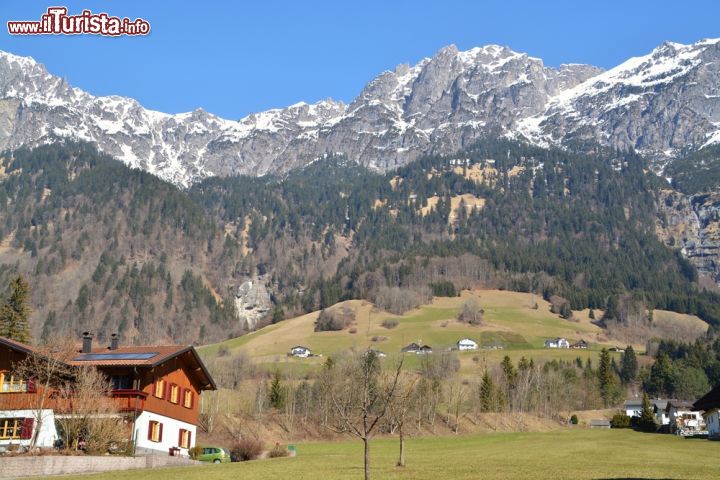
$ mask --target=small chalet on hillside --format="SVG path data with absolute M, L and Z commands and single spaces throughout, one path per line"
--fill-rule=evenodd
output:
M 311 356 L 312 355 L 311 351 L 308 347 L 302 346 L 295 346 L 290 349 L 290 355 L 296 357 L 303 358 L 307 358 Z
M 704 411 L 703 415 L 707 426 L 708 438 L 715 440 L 720 440 L 720 386 L 717 386 L 693 404 L 693 409 L 697 411 Z
M 564 338 L 558 337 L 558 338 L 546 340 L 545 343 L 545 348 L 558 348 L 563 349 L 570 348 L 570 344 L 568 340 Z
M 111 394 L 119 412 L 129 425 L 128 438 L 135 442 L 136 453 L 168 452 L 170 448 L 179 448 L 182 455 L 195 445 L 199 411 L 198 398 L 202 391 L 216 389 L 215 384 L 193 346 L 172 345 L 120 346 L 115 335 L 108 347 L 92 348 L 92 335 L 86 334 L 83 339 L 83 346 L 67 364 L 71 367 L 94 366 L 108 377 L 113 387 Z M 33 379 L 17 378 L 13 372 L 13 366 L 36 352 L 33 347 L 0 336 L 0 447 L 11 445 L 28 445 L 35 432 L 35 413 L 30 406 L 38 404 L 36 396 L 47 395 L 46 408 L 42 413 L 42 428 L 37 434 L 37 447 L 52 447 L 58 438 L 55 417 L 62 414 L 66 404 L 58 401 L 54 392 L 45 392 L 35 386 Z
M 464 339 L 459 340 L 456 345 L 458 350 L 464 351 L 467 350 L 474 350 L 478 349 L 478 343 L 473 340 L 468 338 L 464 338 Z
M 413 342 L 404 347 L 401 348 L 401 352 L 404 353 L 416 353 L 421 348 L 419 344 Z
M 588 343 L 584 340 L 581 339 L 581 340 L 571 345 L 570 346 L 571 349 L 587 349 L 588 347 Z

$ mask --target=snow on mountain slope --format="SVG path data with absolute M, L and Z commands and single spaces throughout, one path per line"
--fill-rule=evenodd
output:
M 619 148 L 633 147 L 659 160 L 671 156 L 684 147 L 701 147 L 719 140 L 720 104 L 720 39 L 709 39 L 689 45 L 665 42 L 647 55 L 630 59 L 618 66 L 592 78 L 551 98 L 544 112 L 520 121 L 517 130 L 538 143 L 562 143 L 571 140 L 591 141 Z
M 48 73 L 43 66 L 31 59 L 0 52 L 0 148 L 7 149 L 50 141 L 55 138 L 74 138 L 95 142 L 100 150 L 182 186 L 213 175 L 282 173 L 307 164 L 324 155 L 339 152 L 371 168 L 386 170 L 406 163 L 425 153 L 451 153 L 489 133 L 525 137 L 540 144 L 563 144 L 569 141 L 591 141 L 621 148 L 634 147 L 662 158 L 685 146 L 720 141 L 719 40 L 706 40 L 688 46 L 666 42 L 645 57 L 634 58 L 606 72 L 592 66 L 571 64 L 549 69 L 541 60 L 494 44 L 462 52 L 452 45 L 412 66 L 401 65 L 374 78 L 349 105 L 329 100 L 310 105 L 303 103 L 253 114 L 237 121 L 223 119 L 199 109 L 188 113 L 171 115 L 144 109 L 136 100 L 122 97 L 95 97 Z

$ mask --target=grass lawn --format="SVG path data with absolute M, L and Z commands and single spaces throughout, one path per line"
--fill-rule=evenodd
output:
M 720 443 L 703 440 L 688 440 L 669 435 L 644 434 L 626 430 L 598 430 L 578 429 L 541 433 L 516 433 L 413 439 L 406 443 L 406 468 L 394 467 L 397 451 L 397 440 L 379 440 L 372 443 L 372 476 L 376 479 L 454 479 L 547 479 L 720 479 Z M 122 480 L 126 479 L 171 480 L 193 479 L 204 480 L 239 478 L 250 480 L 273 480 L 290 477 L 294 480 L 362 479 L 362 444 L 358 441 L 329 443 L 311 443 L 298 445 L 298 457 L 255 461 L 243 463 L 149 470 L 64 478 Z

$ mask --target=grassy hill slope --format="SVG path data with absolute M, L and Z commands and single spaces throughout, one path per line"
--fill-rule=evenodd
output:
M 221 354 L 231 354 L 242 351 L 261 364 L 275 364 L 279 362 L 302 365 L 313 365 L 323 363 L 325 357 L 350 348 L 375 348 L 389 355 L 398 353 L 403 346 L 411 342 L 430 344 L 436 351 L 449 348 L 462 338 L 472 338 L 482 347 L 476 351 L 460 352 L 461 362 L 466 367 L 477 361 L 499 362 L 505 354 L 516 360 L 523 356 L 540 360 L 596 357 L 600 348 L 623 344 L 616 339 L 609 338 L 605 330 L 590 322 L 588 310 L 575 312 L 574 320 L 565 320 L 550 312 L 550 304 L 539 297 L 524 293 L 496 290 L 462 291 L 461 297 L 435 297 L 431 304 L 422 306 L 403 315 L 394 315 L 376 308 L 367 301 L 355 300 L 339 303 L 328 310 L 334 310 L 347 306 L 355 310 L 356 322 L 348 329 L 332 332 L 314 332 L 314 324 L 320 312 L 314 312 L 269 326 L 247 335 L 200 348 L 201 355 L 211 360 Z M 464 302 L 475 297 L 485 311 L 483 326 L 472 326 L 459 322 L 456 318 Z M 691 325 L 700 333 L 708 326 L 696 317 L 671 312 L 655 311 L 655 321 L 663 325 Z M 572 342 L 583 339 L 590 344 L 589 350 L 552 350 L 544 348 L 544 340 L 563 336 Z M 287 353 L 294 345 L 305 345 L 321 357 L 301 359 L 287 357 Z M 382 325 L 385 319 L 396 319 L 399 324 L 390 330 Z M 645 345 L 635 345 L 641 352 Z

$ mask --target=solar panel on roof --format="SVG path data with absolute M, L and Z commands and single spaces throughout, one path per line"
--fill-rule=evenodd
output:
M 114 360 L 147 360 L 159 354 L 156 352 L 151 352 L 149 353 L 90 353 L 81 355 L 73 359 L 75 361 L 91 361 Z

